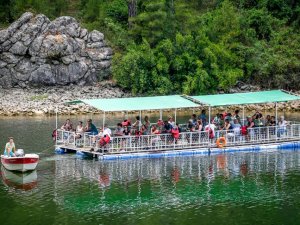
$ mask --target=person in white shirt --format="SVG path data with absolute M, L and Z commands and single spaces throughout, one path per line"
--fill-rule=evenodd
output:
M 204 130 L 207 131 L 209 131 L 209 138 L 212 139 L 215 137 L 215 131 L 216 127 L 214 123 L 209 123 L 211 124 L 206 125 Z
M 279 137 L 285 134 L 286 132 L 287 121 L 284 119 L 284 116 L 281 116 L 278 123 L 279 129 L 278 127 L 277 136 Z
M 105 123 L 103 131 L 102 136 L 107 135 L 110 137 L 111 137 L 112 133 L 111 129 L 107 127 L 107 123 L 106 125 Z

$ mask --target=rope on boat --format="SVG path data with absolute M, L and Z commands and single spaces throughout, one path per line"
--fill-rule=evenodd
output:
M 54 145 L 50 145 L 50 146 L 38 153 L 39 154 L 40 154 L 44 153 L 54 147 L 52 146 Z

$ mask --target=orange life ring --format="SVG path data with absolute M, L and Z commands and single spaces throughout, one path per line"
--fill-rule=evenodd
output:
M 226 141 L 225 137 L 221 137 L 217 139 L 216 144 L 218 148 L 222 148 L 226 146 Z

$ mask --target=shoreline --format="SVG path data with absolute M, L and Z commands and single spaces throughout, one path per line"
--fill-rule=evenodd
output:
M 54 116 L 56 113 L 56 107 L 57 107 L 59 115 L 83 115 L 91 113 L 96 114 L 101 114 L 102 112 L 91 107 L 83 104 L 67 105 L 63 104 L 64 102 L 81 99 L 90 98 L 110 98 L 131 97 L 130 93 L 124 91 L 111 81 L 105 81 L 92 86 L 81 86 L 75 85 L 50 87 L 30 88 L 23 89 L 19 88 L 4 89 L 0 90 L 0 117 L 32 116 Z M 278 112 L 300 112 L 300 101 L 294 101 L 292 102 L 286 102 L 278 103 Z M 253 104 L 244 106 L 245 111 L 252 111 L 256 110 L 264 112 L 272 112 L 275 108 L 275 103 L 266 103 L 268 104 L 255 105 Z M 212 111 L 233 111 L 236 109 L 242 109 L 242 105 L 235 105 L 237 106 L 221 107 L 214 107 Z M 178 111 L 188 111 L 193 109 L 178 109 Z M 201 111 L 201 107 L 193 110 L 196 112 Z M 157 112 L 157 110 L 146 111 L 149 112 Z M 166 112 L 172 112 L 172 110 L 163 110 Z

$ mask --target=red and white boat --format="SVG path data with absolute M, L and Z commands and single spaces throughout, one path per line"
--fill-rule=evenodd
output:
M 13 171 L 19 171 L 23 172 L 33 170 L 35 170 L 39 160 L 39 156 L 36 154 L 25 154 L 24 156 L 20 157 L 10 157 L 2 155 L 1 156 L 1 162 L 4 167 L 8 170 Z

